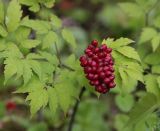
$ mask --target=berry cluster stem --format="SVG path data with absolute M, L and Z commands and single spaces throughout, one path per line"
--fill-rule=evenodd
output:
M 85 91 L 85 87 L 83 87 L 80 92 L 79 95 L 79 100 L 77 100 L 75 104 L 73 109 L 73 113 L 71 114 L 71 118 L 69 122 L 68 131 L 72 131 L 75 120 L 76 114 L 77 113 L 80 102 L 81 99 Z

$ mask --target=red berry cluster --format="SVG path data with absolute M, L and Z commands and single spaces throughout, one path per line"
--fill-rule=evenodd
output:
M 89 80 L 91 85 L 94 86 L 95 86 L 95 90 L 100 93 L 105 93 L 109 91 L 111 87 L 112 88 L 116 86 L 116 85 L 114 81 L 115 77 L 114 74 L 114 70 L 113 65 L 114 63 L 111 55 L 112 49 L 107 47 L 105 44 L 102 44 L 99 48 L 98 46 L 98 42 L 97 40 L 93 40 L 90 45 L 89 45 L 85 51 L 85 55 L 81 56 L 80 59 L 81 65 L 84 69 L 85 75 L 86 73 L 86 78 Z

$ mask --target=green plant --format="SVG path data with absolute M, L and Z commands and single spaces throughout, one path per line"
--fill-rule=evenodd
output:
M 3 0 L 0 0 L 0 53 L 1 65 L 4 65 L 4 74 L 2 74 L 4 84 L 6 85 L 12 81 L 19 81 L 20 85 L 14 93 L 23 93 L 27 95 L 26 100 L 28 105 L 29 101 L 31 116 L 33 117 L 42 110 L 46 110 L 55 117 L 62 110 L 67 115 L 69 107 L 74 106 L 69 125 L 69 131 L 73 129 L 73 124 L 75 119 L 81 122 L 82 118 L 79 119 L 75 117 L 79 106 L 79 101 L 84 93 L 84 91 L 93 93 L 99 97 L 101 94 L 97 93 L 89 83 L 85 76 L 83 69 L 80 65 L 79 58 L 76 54 L 77 46 L 78 45 L 72 32 L 62 24 L 62 21 L 49 9 L 55 4 L 55 0 L 35 0 L 31 1 L 27 0 L 11 0 L 9 3 Z M 108 47 L 113 49 L 111 54 L 114 61 L 115 79 L 116 87 L 110 93 L 116 94 L 115 103 L 123 113 L 115 116 L 115 128 L 118 130 L 124 130 L 128 131 L 144 129 L 148 128 L 154 124 L 149 120 L 153 118 L 156 123 L 157 113 L 156 109 L 159 107 L 160 88 L 160 62 L 159 58 L 160 54 L 160 40 L 159 29 L 160 27 L 158 9 L 158 0 L 136 0 L 135 2 L 119 3 L 120 7 L 131 17 L 136 21 L 144 21 L 144 27 L 139 39 L 134 41 L 130 39 L 122 37 L 118 39 L 107 38 L 102 41 L 100 46 L 105 43 Z M 134 105 L 135 101 L 135 97 L 139 92 L 135 89 L 141 84 L 145 87 L 147 91 L 140 95 L 140 101 Z M 39 129 L 42 125 L 45 129 L 46 127 L 43 122 L 38 125 L 33 127 Z M 27 7 L 30 15 L 26 16 L 24 9 L 21 7 Z M 63 45 L 67 46 L 66 51 L 62 50 Z M 135 95 L 131 95 L 136 90 L 138 93 Z M 97 108 L 92 108 L 94 113 L 96 112 Z M 75 128 L 83 128 L 77 124 Z M 101 127 L 105 130 L 108 127 Z M 153 21 L 149 21 L 151 16 Z M 95 129 L 99 129 L 98 124 Z M 61 58 L 64 53 L 65 57 Z M 101 115 L 103 115 L 103 111 L 101 111 Z M 88 129 L 92 129 L 90 126 Z M 45 13 L 43 14 L 42 9 Z

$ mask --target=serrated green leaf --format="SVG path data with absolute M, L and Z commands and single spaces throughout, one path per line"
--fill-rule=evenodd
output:
M 0 23 L 4 23 L 4 6 L 2 0 L 0 0 Z
M 64 28 L 62 31 L 62 35 L 64 39 L 65 41 L 66 39 L 66 42 L 70 44 L 73 48 L 76 48 L 76 41 L 72 33 L 72 31 L 71 33 L 68 29 Z
M 106 38 L 108 39 L 104 39 L 102 42 L 102 44 L 105 44 L 110 47 L 110 46 L 114 41 L 114 39 L 112 38 Z
M 49 101 L 49 107 L 51 111 L 52 114 L 54 115 L 55 114 L 58 107 L 58 98 L 57 93 L 55 89 L 56 88 L 50 88 L 46 91 L 48 91 Z
M 5 19 L 5 23 L 9 32 L 12 32 L 16 30 L 19 25 L 20 20 L 22 15 L 21 7 L 17 0 L 12 0 L 9 4 L 7 11 L 6 18 Z
M 157 76 L 150 74 L 149 74 L 144 77 L 144 78 L 146 86 L 147 92 L 148 92 L 155 94 L 159 99 L 160 97 L 160 88 L 158 86 L 157 80 Z
M 3 26 L 0 25 L 0 34 L 2 37 L 6 37 L 8 34 L 6 30 L 5 30 Z
M 12 43 L 7 43 L 7 46 L 5 52 L 6 57 L 11 57 L 14 58 L 12 57 L 19 58 L 23 58 L 23 55 L 20 51 L 16 44 Z
M 150 40 L 155 36 L 157 35 L 157 31 L 155 29 L 150 27 L 146 27 L 145 29 L 144 27 L 140 37 L 139 41 L 140 45 L 142 43 L 144 43 Z
M 40 6 L 37 0 L 19 0 L 20 3 L 24 5 L 29 6 L 29 10 L 35 12 L 39 11 L 40 7 Z
M 5 67 L 4 73 L 5 77 L 5 82 L 3 83 L 7 84 L 6 83 L 12 76 L 16 74 L 17 70 L 16 61 L 15 63 L 16 60 L 9 58 L 8 58 L 4 61 Z
M 25 40 L 28 39 L 29 35 L 31 31 L 32 30 L 26 27 L 21 26 L 14 32 L 15 36 L 14 36 L 17 42 L 18 41 L 20 43 Z
M 23 61 L 22 60 L 18 60 L 17 62 L 16 60 L 17 71 L 16 75 L 16 79 L 21 78 L 19 77 L 23 76 Z
M 127 84 L 128 79 L 128 75 L 127 74 L 121 66 L 118 70 L 121 78 L 122 80 L 122 87 Z
M 29 49 L 34 48 L 40 44 L 42 42 L 38 40 L 31 40 L 27 39 L 27 40 L 22 41 L 21 45 L 25 48 Z
M 55 88 L 57 93 L 58 99 L 60 106 L 63 110 L 65 113 L 66 113 L 69 108 L 70 104 L 71 105 L 73 97 L 72 100 L 70 94 L 70 93 L 67 88 L 71 88 L 63 84 L 58 84 L 54 86 L 56 87 Z
M 143 119 L 147 118 L 148 114 L 149 116 L 151 112 L 152 113 L 158 105 L 157 99 L 155 95 L 151 93 L 147 93 L 144 97 L 141 98 L 139 102 L 137 102 L 133 109 L 131 111 L 129 115 L 130 119 L 128 121 L 126 125 L 126 127 L 130 127 L 128 126 L 133 125 L 139 123 L 139 122 L 145 120 Z
M 150 54 L 145 57 L 144 62 L 151 65 L 155 65 L 160 64 L 160 58 L 159 60 L 160 53 L 156 52 L 155 52 L 151 54 Z
M 26 59 L 30 60 L 43 59 L 45 58 L 40 55 L 41 54 L 33 53 L 29 53 L 26 57 Z
M 160 74 L 160 65 L 154 65 L 156 66 L 152 66 L 152 73 Z
M 123 46 L 125 47 L 121 47 L 117 49 L 118 52 L 125 56 L 129 58 L 134 59 L 138 61 L 141 61 L 139 56 L 137 52 L 136 52 L 134 48 L 127 46 Z
M 51 21 L 51 23 L 54 27 L 59 28 L 62 26 L 62 21 L 55 15 L 53 13 L 50 17 Z
M 126 63 L 127 67 L 125 70 L 125 71 L 128 75 L 129 76 L 134 79 L 137 80 L 138 80 L 142 82 L 144 82 L 143 77 L 143 71 L 139 64 L 133 63 Z
M 59 62 L 56 56 L 51 54 L 47 52 L 39 52 L 41 55 L 42 56 L 49 62 L 54 65 L 56 66 L 60 63 Z
M 139 18 L 143 16 L 144 14 L 143 10 L 135 3 L 131 2 L 123 2 L 125 3 L 120 3 L 119 5 L 122 9 L 127 15 L 132 17 Z
M 48 101 L 48 94 L 46 89 L 39 89 L 38 91 L 30 92 L 26 99 L 26 101 L 30 101 L 30 104 L 31 108 L 30 106 L 31 116 L 32 116 L 39 110 L 43 107 L 43 108 L 47 105 Z
M 33 75 L 31 67 L 27 60 L 24 60 L 23 63 L 23 73 L 24 85 L 28 83 L 32 76 Z
M 43 83 L 36 77 L 34 75 L 31 80 L 29 80 L 31 81 L 26 84 L 18 88 L 18 90 L 13 93 L 23 93 L 34 92 L 35 90 L 35 92 L 43 89 L 44 87 Z
M 119 48 L 119 47 L 128 45 L 134 42 L 133 40 L 126 38 L 121 37 L 121 38 L 118 39 L 110 43 L 109 46 L 109 47 L 113 48 L 117 49 L 115 48 Z M 106 43 L 107 44 L 108 46 L 108 43 Z
M 159 47 L 160 43 L 160 34 L 159 34 L 155 36 L 154 36 L 151 42 L 152 44 L 153 51 L 154 51 Z
M 42 48 L 44 49 L 49 48 L 53 45 L 58 42 L 58 37 L 56 33 L 52 31 L 49 31 L 46 35 L 43 40 L 43 41 L 42 45 L 43 43 Z
M 22 25 L 30 28 L 36 31 L 38 35 L 39 34 L 43 34 L 48 33 L 48 32 L 51 28 L 51 24 L 50 26 L 49 22 L 41 20 L 31 20 L 27 18 L 29 17 L 26 17 L 22 20 L 21 25 Z
M 134 99 L 132 95 L 128 94 L 127 94 L 123 96 L 121 95 L 117 95 L 115 101 L 116 101 L 116 105 L 123 111 L 126 112 L 131 111 L 129 110 L 133 107 L 134 103 Z
M 36 73 L 40 80 L 42 79 L 42 71 L 41 66 L 39 62 L 35 60 L 30 60 L 27 62 L 31 65 L 30 66 L 35 73 Z

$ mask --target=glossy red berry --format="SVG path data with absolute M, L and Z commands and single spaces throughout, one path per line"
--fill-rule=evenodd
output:
M 114 88 L 116 85 L 114 81 L 115 78 L 114 73 L 114 67 L 113 69 L 114 62 L 111 55 L 112 49 L 107 47 L 106 44 L 102 44 L 99 48 L 98 46 L 98 42 L 97 40 L 93 40 L 90 45 L 89 45 L 85 51 L 85 55 L 81 56 L 80 59 L 81 65 L 84 69 L 84 71 L 86 75 L 86 77 L 89 81 L 90 85 L 94 86 L 96 91 L 103 94 L 109 91 L 111 89 L 109 88 Z
M 8 101 L 6 104 L 6 107 L 7 111 L 12 111 L 16 109 L 16 103 L 12 101 Z

